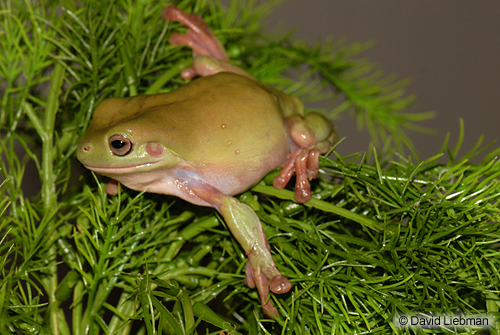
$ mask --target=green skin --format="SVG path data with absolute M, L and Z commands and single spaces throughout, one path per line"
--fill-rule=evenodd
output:
M 220 43 L 200 17 L 193 14 L 187 14 L 170 5 L 164 12 L 164 17 L 168 20 L 181 22 L 190 29 L 185 35 L 172 34 L 170 43 L 190 46 L 195 53 L 193 67 L 183 71 L 181 77 L 188 79 L 197 75 L 201 77 L 169 93 L 145 96 L 106 99 L 96 108 L 91 125 L 78 144 L 78 158 L 86 168 L 113 179 L 132 189 L 176 196 L 197 205 L 214 207 L 221 213 L 232 233 L 247 254 L 246 283 L 251 287 L 257 287 L 265 313 L 274 319 L 278 312 L 269 300 L 269 289 L 275 293 L 284 293 L 290 290 L 292 284 L 277 270 L 260 222 L 254 211 L 233 197 L 253 186 L 272 170 L 284 167 L 273 183 L 276 188 L 284 188 L 294 172 L 297 176 L 295 199 L 299 202 L 306 202 L 312 197 L 308 180 L 318 175 L 318 154 L 325 153 L 332 146 L 336 138 L 333 124 L 318 113 L 303 114 L 303 106 L 300 100 L 261 83 L 244 71 L 228 63 L 229 59 Z M 117 192 L 116 183 L 111 182 L 106 189 L 112 195 Z

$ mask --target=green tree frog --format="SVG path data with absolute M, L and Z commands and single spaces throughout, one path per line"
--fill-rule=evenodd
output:
M 272 184 L 277 188 L 284 188 L 295 171 L 296 177 L 296 202 L 307 202 L 311 197 L 309 180 L 317 176 L 319 168 L 319 155 L 327 152 L 335 142 L 336 136 L 333 124 L 319 113 L 304 114 L 302 101 L 261 83 L 243 70 L 231 64 L 222 44 L 199 16 L 185 13 L 172 5 L 164 10 L 163 16 L 167 20 L 180 22 L 189 28 L 186 34 L 172 33 L 169 42 L 173 45 L 188 45 L 194 52 L 193 66 L 180 73 L 185 80 L 200 76 L 172 92 L 153 95 L 106 99 L 96 107 L 88 131 L 79 139 L 77 157 L 85 167 L 135 190 L 176 196 L 197 205 L 212 207 L 219 211 L 233 235 L 239 242 L 248 257 L 245 282 L 251 288 L 257 287 L 264 311 L 270 317 L 276 317 L 277 311 L 269 299 L 269 291 L 280 294 L 290 290 L 291 282 L 280 274 L 274 263 L 267 240 L 258 217 L 250 207 L 241 203 L 233 196 L 249 189 L 275 168 L 283 168 Z M 117 191 L 117 183 L 109 182 L 107 192 L 114 195 Z

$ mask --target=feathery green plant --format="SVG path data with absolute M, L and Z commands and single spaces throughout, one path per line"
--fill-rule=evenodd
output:
M 471 151 L 459 157 L 460 143 L 451 150 L 446 142 L 436 156 L 420 161 L 416 155 L 404 156 L 403 147 L 415 151 L 404 130 L 417 127 L 414 122 L 430 117 L 429 113 L 411 114 L 404 111 L 414 97 L 404 95 L 405 81 L 395 82 L 364 61 L 352 59 L 368 45 L 336 42 L 311 47 L 288 36 L 274 42 L 260 34 L 260 22 L 274 4 L 233 0 L 225 8 L 220 1 L 184 0 L 176 5 L 202 16 L 227 48 L 232 61 L 244 67 L 262 81 L 308 101 L 328 99 L 337 103 L 330 116 L 352 111 L 359 123 L 368 127 L 378 148 L 341 157 L 333 150 L 333 158 L 321 158 L 322 177 L 314 183 L 314 199 L 305 204 L 295 204 L 291 190 L 277 190 L 270 186 L 274 172 L 239 198 L 255 210 L 264 225 L 279 270 L 293 282 L 292 292 L 272 298 L 281 316 L 275 321 L 263 318 L 257 292 L 243 285 L 245 255 L 215 212 L 167 196 L 144 194 L 126 190 L 110 198 L 103 189 L 104 183 L 74 162 L 76 143 L 89 124 L 93 109 L 102 99 L 171 91 L 184 83 L 178 74 L 191 63 L 191 50 L 167 44 L 170 33 L 185 28 L 163 20 L 160 14 L 166 4 L 151 0 L 98 2 L 54 1 L 39 2 L 4 0 L 0 12 L 0 127 L 3 182 L 0 187 L 0 333 L 33 334 L 298 334 L 405 333 L 392 322 L 395 313 L 498 313 L 500 281 L 498 272 L 500 168 L 497 158 L 500 148 L 494 149 L 477 165 L 468 160 L 487 148 L 478 143 Z M 29 197 L 24 194 L 30 164 L 35 166 L 41 186 L 37 195 Z M 286 75 L 296 70 L 299 81 Z M 445 154 L 449 162 L 437 162 Z

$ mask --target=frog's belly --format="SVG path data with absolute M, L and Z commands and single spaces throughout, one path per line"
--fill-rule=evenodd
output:
M 265 175 L 274 170 L 285 165 L 286 159 L 289 152 L 288 145 L 267 154 L 257 154 L 243 159 L 218 166 L 210 167 L 199 174 L 201 178 L 208 183 L 222 192 L 227 195 L 235 195 L 244 192 L 259 182 Z

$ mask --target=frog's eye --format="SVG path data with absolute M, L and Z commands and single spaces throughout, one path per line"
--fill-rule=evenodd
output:
M 119 134 L 115 134 L 110 137 L 108 141 L 110 150 L 112 151 L 112 153 L 118 156 L 125 156 L 131 152 L 133 147 L 133 144 L 131 140 L 124 136 Z

